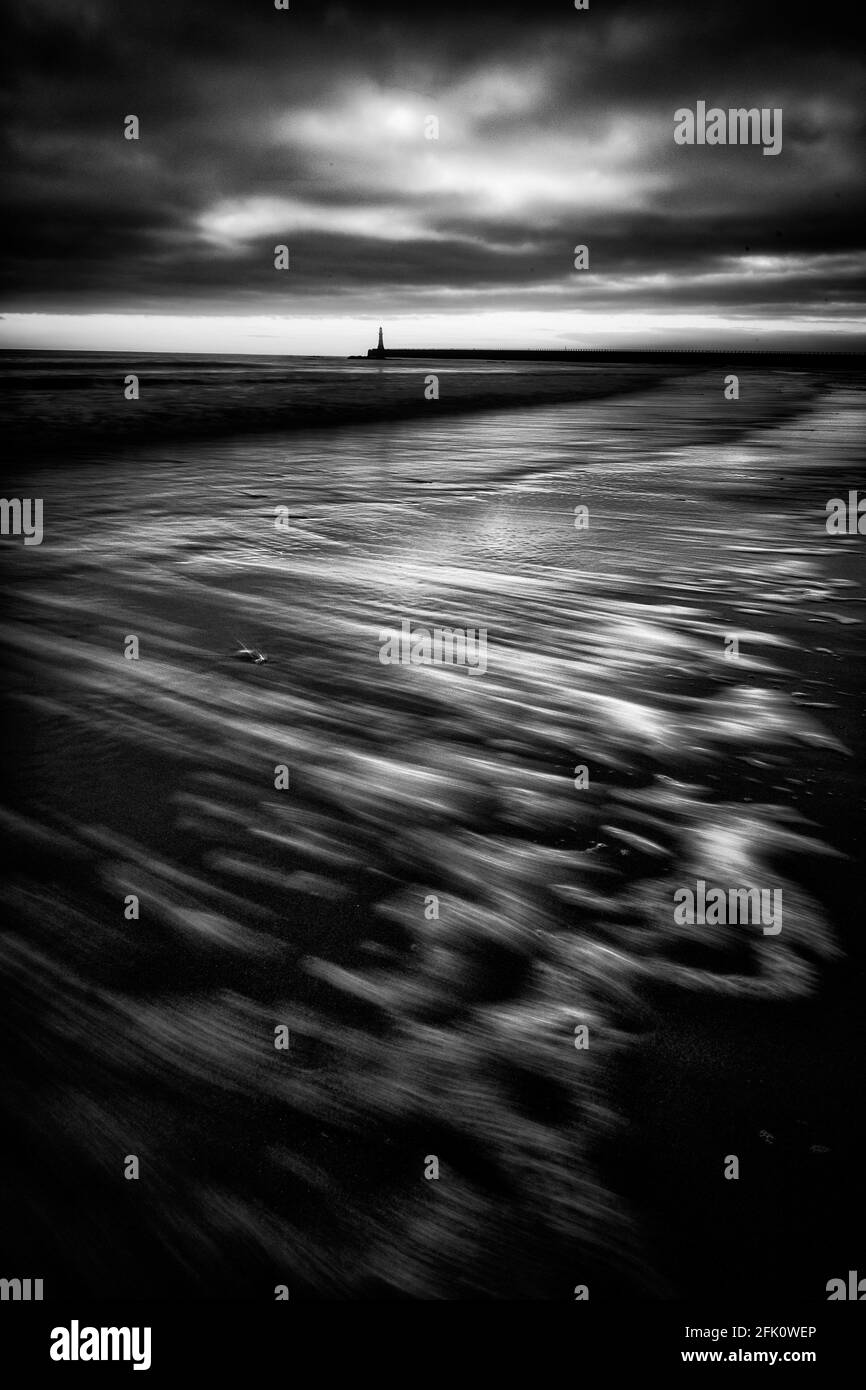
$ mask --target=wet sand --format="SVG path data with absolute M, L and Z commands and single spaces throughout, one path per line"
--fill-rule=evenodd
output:
M 283 1281 L 299 1296 L 568 1298 L 581 1281 L 601 1296 L 678 1297 L 693 1289 L 822 1298 L 827 1279 L 855 1264 L 860 1236 L 850 1230 L 860 1148 L 850 1080 L 862 1055 L 862 949 L 853 919 L 862 854 L 863 538 L 827 536 L 823 506 L 860 481 L 864 395 L 817 373 L 757 374 L 743 403 L 727 403 L 706 373 L 617 398 L 446 419 L 132 449 L 116 460 L 51 464 L 27 476 L 27 494 L 45 497 L 46 542 L 3 558 L 11 602 L 4 628 L 9 828 L 16 846 L 4 1029 L 20 1174 L 5 1228 L 62 1285 L 97 1292 L 251 1296 Z M 699 878 L 782 887 L 785 929 L 675 927 L 671 893 Z M 401 620 L 487 627 L 488 671 L 381 666 L 378 635 Z M 235 637 L 268 652 L 265 667 L 231 659 Z M 126 1153 L 141 1154 L 148 1182 L 122 1183 Z M 741 1156 L 741 1182 L 720 1177 L 728 1153 Z M 128 892 L 141 896 L 141 921 L 122 918 Z M 439 1155 L 443 1179 L 423 1182 L 427 1154 Z M 290 1027 L 289 1054 L 273 1050 L 276 1023 Z M 123 661 L 123 638 L 135 633 L 142 659 Z M 273 789 L 274 765 L 290 767 L 290 790 Z M 572 1046 L 578 1024 L 590 1026 L 589 1051 Z M 276 505 L 291 511 L 289 532 L 274 529 Z M 589 507 L 589 530 L 574 529 L 575 506 Z M 575 765 L 590 768 L 589 788 L 574 788 Z M 739 661 L 725 659 L 728 635 L 740 636 Z M 424 917 L 429 894 L 439 897 L 439 921 Z

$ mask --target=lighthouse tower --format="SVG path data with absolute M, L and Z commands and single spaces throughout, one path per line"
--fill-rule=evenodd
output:
M 369 349 L 367 354 L 368 358 L 386 358 L 386 353 L 383 338 L 383 330 L 380 325 L 378 332 L 378 343 L 376 348 Z

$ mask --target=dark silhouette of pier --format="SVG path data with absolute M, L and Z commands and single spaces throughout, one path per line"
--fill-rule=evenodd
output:
M 568 362 L 579 364 L 614 363 L 637 364 L 660 360 L 667 365 L 697 366 L 748 365 L 772 369 L 798 367 L 807 368 L 832 363 L 837 366 L 862 367 L 866 356 L 863 350 L 741 349 L 733 347 L 715 348 L 657 348 L 635 349 L 603 348 L 522 349 L 466 348 L 385 348 L 380 326 L 377 346 L 368 350 L 366 359 L 378 361 L 412 359 L 430 361 L 439 359 L 450 360 Z

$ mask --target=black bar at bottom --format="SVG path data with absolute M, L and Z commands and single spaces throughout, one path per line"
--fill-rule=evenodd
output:
M 832 1373 L 852 1374 L 862 1359 L 866 1311 L 847 1303 L 814 1303 L 778 1308 L 769 1300 L 765 1307 L 713 1307 L 688 1303 L 598 1304 L 575 1302 L 568 1309 L 510 1308 L 505 1316 L 482 1304 L 416 1313 L 402 1302 L 399 1309 L 373 1303 L 353 1308 L 297 1300 L 267 1304 L 208 1302 L 180 1304 L 166 1302 L 5 1304 L 0 1310 L 0 1377 L 10 1385 L 64 1383 L 70 1376 L 116 1382 L 141 1366 L 141 1384 L 166 1383 L 190 1371 L 203 1386 L 208 1376 L 251 1375 L 250 1390 L 270 1367 L 288 1383 L 332 1372 L 413 1383 L 418 1375 L 428 1382 L 439 1361 L 448 1375 L 472 1353 L 488 1381 L 500 1359 L 512 1378 L 526 1367 L 538 1375 L 563 1359 L 576 1375 L 687 1370 L 706 1365 L 778 1368 L 801 1366 L 826 1383 Z M 89 1359 L 94 1350 L 108 1359 Z

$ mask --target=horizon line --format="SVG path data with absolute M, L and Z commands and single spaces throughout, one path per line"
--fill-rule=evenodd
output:
M 720 347 L 687 346 L 619 347 L 548 347 L 540 348 L 518 347 L 501 348 L 491 347 L 387 347 L 381 357 L 376 355 L 376 349 L 353 354 L 282 351 L 259 352 L 242 348 L 233 351 L 204 349 L 192 351 L 147 349 L 18 347 L 0 346 L 0 355 L 81 355 L 114 356 L 123 358 L 142 357 L 187 356 L 192 357 L 235 356 L 321 358 L 340 360 L 387 361 L 390 356 L 434 356 L 438 354 L 481 356 L 485 354 L 518 354 L 633 355 L 712 354 L 721 356 L 748 353 L 752 355 L 801 357 L 810 356 L 866 356 L 866 341 L 861 345 L 841 348 L 793 346 L 759 347 L 728 345 Z

